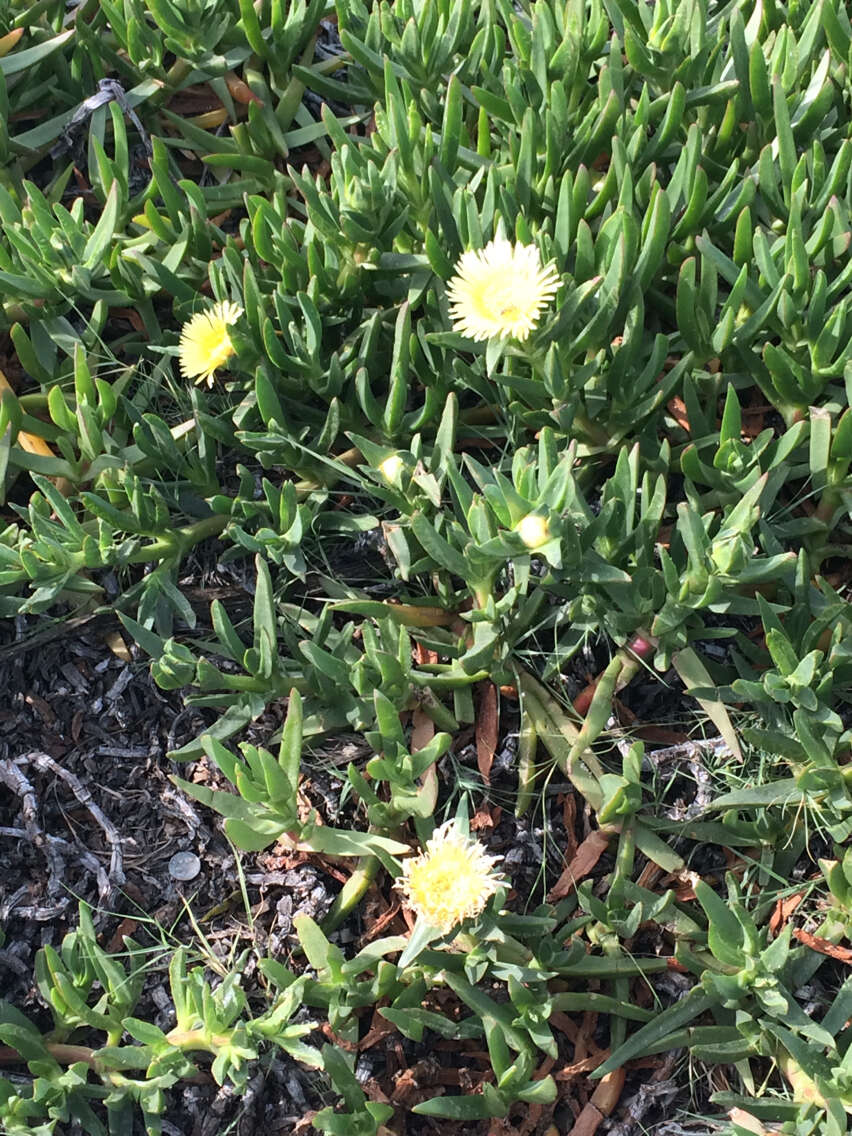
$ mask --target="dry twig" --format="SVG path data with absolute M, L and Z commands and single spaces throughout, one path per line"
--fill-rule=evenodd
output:
M 34 787 L 14 762 L 10 760 L 2 760 L 0 764 L 0 780 L 14 793 L 21 799 L 22 814 L 27 836 L 34 846 L 39 848 L 43 846 L 45 838 L 37 818 L 37 799 Z
M 110 882 L 115 886 L 121 886 L 127 881 L 123 868 L 123 861 L 120 837 L 115 827 L 96 803 L 88 789 L 75 775 L 61 766 L 46 753 L 35 751 L 16 758 L 16 764 L 32 764 L 41 772 L 50 771 L 65 782 L 81 805 L 88 811 L 94 821 L 102 830 L 111 851 L 109 875 Z

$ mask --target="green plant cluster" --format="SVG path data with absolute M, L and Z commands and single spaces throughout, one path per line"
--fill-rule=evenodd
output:
M 122 966 L 98 947 L 87 911 L 59 952 L 44 948 L 36 977 L 55 1024 L 46 1035 L 11 1005 L 0 1009 L 0 1038 L 31 1070 L 31 1086 L 0 1078 L 0 1119 L 8 1131 L 131 1132 L 137 1107 L 150 1133 L 160 1132 L 166 1089 L 198 1071 L 190 1054 L 210 1054 L 214 1080 L 245 1086 L 247 1069 L 276 1046 L 324 1072 L 342 1101 L 314 1118 L 320 1132 L 376 1134 L 392 1114 L 362 1092 L 349 1051 L 302 1040 L 317 1019 L 349 1043 L 359 1040 L 359 1011 L 373 1006 L 408 1039 L 484 1037 L 492 1072 L 475 1095 L 434 1095 L 414 1111 L 471 1122 L 554 1100 L 558 1086 L 541 1064 L 559 1053 L 548 1020 L 555 1011 L 609 1014 L 609 1055 L 592 1076 L 673 1047 L 730 1067 L 740 1090 L 717 1096 L 740 1133 L 744 1116 L 796 1135 L 845 1133 L 852 1100 L 849 984 L 826 977 L 824 1005 L 806 1014 L 799 991 L 849 935 L 852 913 L 850 736 L 852 477 L 852 26 L 843 0 L 480 0 L 124 0 L 0 4 L 0 325 L 16 368 L 0 384 L 0 615 L 50 618 L 111 608 L 151 662 L 155 682 L 213 713 L 210 727 L 171 756 L 212 761 L 236 790 L 226 793 L 178 779 L 183 789 L 224 816 L 228 837 L 247 852 L 284 840 L 292 847 L 357 863 L 323 929 L 303 918 L 297 932 L 311 976 L 262 959 L 269 1000 L 260 1010 L 241 991 L 239 966 L 215 986 L 178 951 L 171 965 L 177 1024 L 168 1035 L 133 1017 L 144 969 L 131 943 Z M 328 937 L 378 879 L 396 879 L 404 855 L 467 802 L 435 772 L 455 736 L 473 722 L 483 683 L 514 690 L 520 704 L 516 813 L 533 809 L 555 767 L 589 806 L 615 857 L 606 884 L 518 913 L 500 891 L 477 922 L 442 940 L 379 939 L 349 960 Z M 663 781 L 646 775 L 641 742 L 616 747 L 613 702 L 641 669 L 681 685 L 731 754 L 711 768 L 712 799 L 696 816 L 673 820 Z M 460 255 L 502 234 L 556 264 L 561 288 L 529 339 L 474 342 L 454 329 L 446 289 Z M 336 829 L 302 808 L 303 740 L 343 731 L 361 733 L 374 756 L 344 773 L 360 824 Z M 216 599 L 204 634 L 180 583 L 197 548 L 254 569 L 254 618 L 243 626 Z M 180 327 L 215 300 L 240 305 L 231 358 L 207 387 L 182 379 L 177 362 Z M 727 880 L 695 881 L 693 902 L 635 882 L 647 861 L 684 883 L 706 844 L 730 851 L 740 866 Z M 815 839 L 826 856 L 794 919 L 811 942 L 769 922 Z M 580 710 L 571 709 L 563 676 L 590 643 L 610 657 Z M 287 699 L 279 754 L 235 741 L 246 726 Z M 682 1001 L 652 1008 L 653 974 L 676 965 L 695 981 Z M 372 578 L 336 567 L 340 548 L 350 541 L 374 552 Z M 405 724 L 415 708 L 435 724 L 432 741 L 416 750 Z M 436 985 L 452 993 L 464 1017 L 443 1016 L 427 997 Z M 636 953 L 646 926 L 657 925 L 664 953 Z M 535 517 L 545 538 L 530 548 L 518 526 Z

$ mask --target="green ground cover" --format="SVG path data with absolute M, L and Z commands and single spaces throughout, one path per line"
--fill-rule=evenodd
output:
M 323 926 L 303 915 L 293 959 L 261 958 L 262 991 L 243 992 L 240 965 L 215 976 L 183 948 L 171 960 L 176 1026 L 169 1034 L 133 1015 L 145 978 L 144 952 L 105 953 L 84 906 L 78 930 L 39 956 L 37 985 L 55 1020 L 49 1034 L 10 1004 L 0 1005 L 0 1038 L 32 1076 L 0 1079 L 0 1118 L 7 1132 L 159 1132 L 170 1089 L 202 1067 L 238 1087 L 276 1047 L 317 1070 L 340 1098 L 312 1121 L 326 1133 L 418 1132 L 416 1117 L 445 1117 L 472 1134 L 507 1116 L 547 1129 L 569 1062 L 553 1016 L 598 1013 L 597 1056 L 583 1071 L 613 1108 L 636 1060 L 682 1049 L 681 1084 L 698 1064 L 724 1070 L 728 1087 L 705 1105 L 724 1133 L 844 1134 L 852 1107 L 852 948 L 852 785 L 850 781 L 852 353 L 852 26 L 842 0 L 656 0 L 396 0 L 392 3 L 258 0 L 44 0 L 0 7 L 0 312 L 5 376 L 0 404 L 0 616 L 39 623 L 112 608 L 160 685 L 208 713 L 209 728 L 173 755 L 219 769 L 219 790 L 178 776 L 181 788 L 224 816 L 227 837 L 248 855 L 279 840 L 344 865 L 349 876 Z M 490 761 L 514 723 L 518 744 L 499 802 L 509 815 L 541 815 L 552 779 L 561 779 L 592 828 L 565 861 L 567 875 L 520 894 L 468 822 L 495 803 Z M 474 1039 L 490 1062 L 471 1092 L 438 1091 L 405 1110 L 364 1095 L 351 1053 L 378 1015 L 405 1039 Z M 254 587 L 254 619 L 236 623 L 217 599 L 203 637 L 182 585 L 189 561 L 206 548 L 222 563 L 244 562 Z M 312 740 L 356 733 L 374 756 L 337 770 L 351 822 L 330 824 L 302 806 Z M 347 955 L 332 937 L 369 892 L 402 878 L 410 924 Z M 642 721 L 628 701 L 637 676 L 668 692 L 672 716 Z M 478 745 L 479 769 L 453 779 L 442 760 L 465 730 Z M 692 773 L 654 762 L 663 727 L 680 730 Z M 287 722 L 259 748 L 242 744 L 247 727 L 287 700 Z M 491 267 L 465 255 L 490 245 L 512 261 Z M 697 807 L 676 811 L 688 781 L 704 785 Z M 682 998 L 656 987 L 655 974 L 682 975 Z

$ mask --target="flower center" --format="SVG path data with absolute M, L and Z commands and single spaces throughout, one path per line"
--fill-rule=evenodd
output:
M 433 922 L 439 925 L 449 925 L 461 920 L 472 906 L 476 908 L 488 881 L 484 874 L 476 871 L 462 849 L 449 846 L 441 850 L 432 861 L 424 864 L 412 872 L 410 884 L 412 897 L 422 912 Z
M 483 314 L 493 319 L 513 321 L 519 318 L 523 312 L 521 301 L 523 297 L 518 294 L 518 282 L 510 278 L 485 281 L 480 298 L 480 309 Z
M 214 363 L 217 368 L 226 362 L 235 352 L 226 328 L 217 329 L 211 329 L 209 340 L 205 346 L 212 366 Z

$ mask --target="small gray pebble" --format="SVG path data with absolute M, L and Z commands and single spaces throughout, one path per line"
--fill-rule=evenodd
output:
M 174 854 L 169 862 L 168 869 L 172 878 L 181 881 L 189 881 L 195 878 L 200 872 L 201 864 L 198 856 L 191 852 L 184 851 Z

